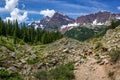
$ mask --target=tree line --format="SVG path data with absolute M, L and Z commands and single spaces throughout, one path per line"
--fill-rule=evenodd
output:
M 7 22 L 3 21 L 0 17 L 0 36 L 6 36 L 4 37 L 11 36 L 12 36 L 14 40 L 15 41 L 13 41 L 15 45 L 17 43 L 17 39 L 22 39 L 24 42 L 33 44 L 34 43 L 41 42 L 39 43 L 45 44 L 53 42 L 58 39 L 62 38 L 64 36 L 57 31 L 55 32 L 56 31 L 51 32 L 43 30 L 39 28 L 35 29 L 34 27 L 29 27 L 24 24 L 26 23 L 23 23 L 19 25 L 17 20 L 13 22 L 12 23 L 9 19 Z

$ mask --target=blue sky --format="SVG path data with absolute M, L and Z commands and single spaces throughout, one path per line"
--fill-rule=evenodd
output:
M 62 12 L 73 18 L 77 18 L 79 16 L 97 12 L 101 10 L 105 10 L 113 12 L 118 12 L 116 13 L 120 12 L 120 0 L 18 0 L 14 3 L 16 0 L 11 0 L 12 1 L 13 1 L 13 3 L 13 4 L 10 5 L 14 5 L 17 3 L 17 5 L 13 7 L 13 6 L 11 7 L 16 8 L 18 9 L 18 14 L 15 15 L 18 15 L 22 17 L 22 15 L 24 18 L 19 20 L 23 20 L 25 18 L 25 21 L 30 21 L 37 20 L 41 19 L 44 15 L 45 14 L 40 14 L 40 12 L 44 10 L 44 11 L 48 9 L 48 10 L 52 10 Z M 17 11 L 17 10 L 12 9 L 11 11 L 4 10 L 6 5 L 6 1 L 8 1 L 8 7 L 10 4 L 10 0 L 5 0 L 0 0 L 0 17 L 3 17 L 1 18 L 6 19 L 6 17 L 11 17 L 11 13 Z M 27 14 L 23 16 L 26 11 L 27 13 Z

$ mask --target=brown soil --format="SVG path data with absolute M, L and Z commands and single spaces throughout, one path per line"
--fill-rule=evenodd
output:
M 96 63 L 98 61 L 94 59 L 95 58 L 89 57 L 86 63 L 84 63 L 77 67 L 77 70 L 74 71 L 75 75 L 75 80 L 112 80 L 108 77 L 108 73 L 107 75 L 104 65 L 100 65 Z

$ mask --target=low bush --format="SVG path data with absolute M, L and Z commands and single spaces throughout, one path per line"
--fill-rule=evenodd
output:
M 23 80 L 21 76 L 17 73 L 11 73 L 7 70 L 1 70 L 0 73 L 0 79 L 3 80 Z
M 37 56 L 37 58 L 32 60 L 30 59 L 27 60 L 27 63 L 30 64 L 34 64 L 40 61 L 40 60 Z
M 15 50 L 13 46 L 8 44 L 5 44 L 4 46 L 9 49 L 9 50 L 14 52 Z
M 40 80 L 71 80 L 75 78 L 74 75 L 73 71 L 74 67 L 73 63 L 71 62 L 65 65 L 63 65 L 63 64 L 56 67 L 56 68 L 49 71 L 45 70 L 38 71 L 35 76 L 37 78 Z
M 109 77 L 113 77 L 114 73 L 115 72 L 109 72 L 108 75 Z
M 95 49 L 100 49 L 98 48 L 102 47 L 102 43 L 98 42 L 97 44 L 96 42 Z
M 120 50 L 113 50 L 110 54 L 111 60 L 113 63 L 117 62 L 118 59 L 119 61 L 120 57 Z
M 42 70 L 38 71 L 35 75 L 35 77 L 39 79 L 40 80 L 51 80 L 50 74 L 49 71 L 45 70 Z

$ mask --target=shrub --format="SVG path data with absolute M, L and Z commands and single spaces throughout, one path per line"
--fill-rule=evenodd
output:
M 99 41 L 97 44 L 96 42 L 95 49 L 96 49 L 100 48 L 102 45 Z
M 40 61 L 38 57 L 35 59 L 31 59 L 33 60 L 29 59 L 28 58 L 27 63 L 30 64 L 34 64 Z
M 96 59 L 100 59 L 100 55 L 97 53 L 96 52 L 95 57 Z
M 110 54 L 111 60 L 113 63 L 117 62 L 118 59 L 120 59 L 120 50 L 113 50 Z
M 0 45 L 4 46 L 11 51 L 13 51 L 14 53 L 15 50 L 13 46 L 9 44 L 1 44 L 0 42 Z
M 5 63 L 0 60 L 0 67 L 5 67 Z M 0 58 L 1 58 L 1 57 L 0 56 Z
M 12 73 L 8 80 L 23 80 L 23 78 L 17 73 Z
M 69 62 L 68 64 L 65 65 L 71 70 L 74 70 L 74 67 L 73 62 Z
M 55 80 L 66 80 L 70 80 L 74 78 L 74 75 L 70 68 L 71 67 L 69 67 L 66 65 L 61 65 L 57 67 L 53 70 L 51 72 L 52 75 Z M 61 79 L 61 78 L 62 78 L 63 79 Z
M 17 73 L 11 73 L 7 70 L 1 70 L 0 73 L 0 79 L 3 80 L 23 80 L 21 76 Z
M 63 65 L 63 64 L 56 67 L 56 68 L 49 71 L 45 70 L 42 70 L 36 73 L 35 76 L 37 78 L 40 80 L 70 80 L 74 79 L 74 73 L 73 72 L 74 66 L 72 62 L 69 63 L 65 65 Z
M 114 72 L 109 72 L 108 75 L 110 77 L 112 77 L 114 74 Z
M 40 80 L 50 80 L 50 78 L 49 71 L 43 70 L 39 71 L 35 74 L 35 77 L 39 79 Z M 48 77 L 49 77 L 49 78 L 48 79 Z
M 2 77 L 2 78 L 10 76 L 10 73 L 6 70 L 1 70 L 0 73 L 0 77 Z
M 5 47 L 9 49 L 9 50 L 14 52 L 15 50 L 13 46 L 9 45 L 5 45 Z

